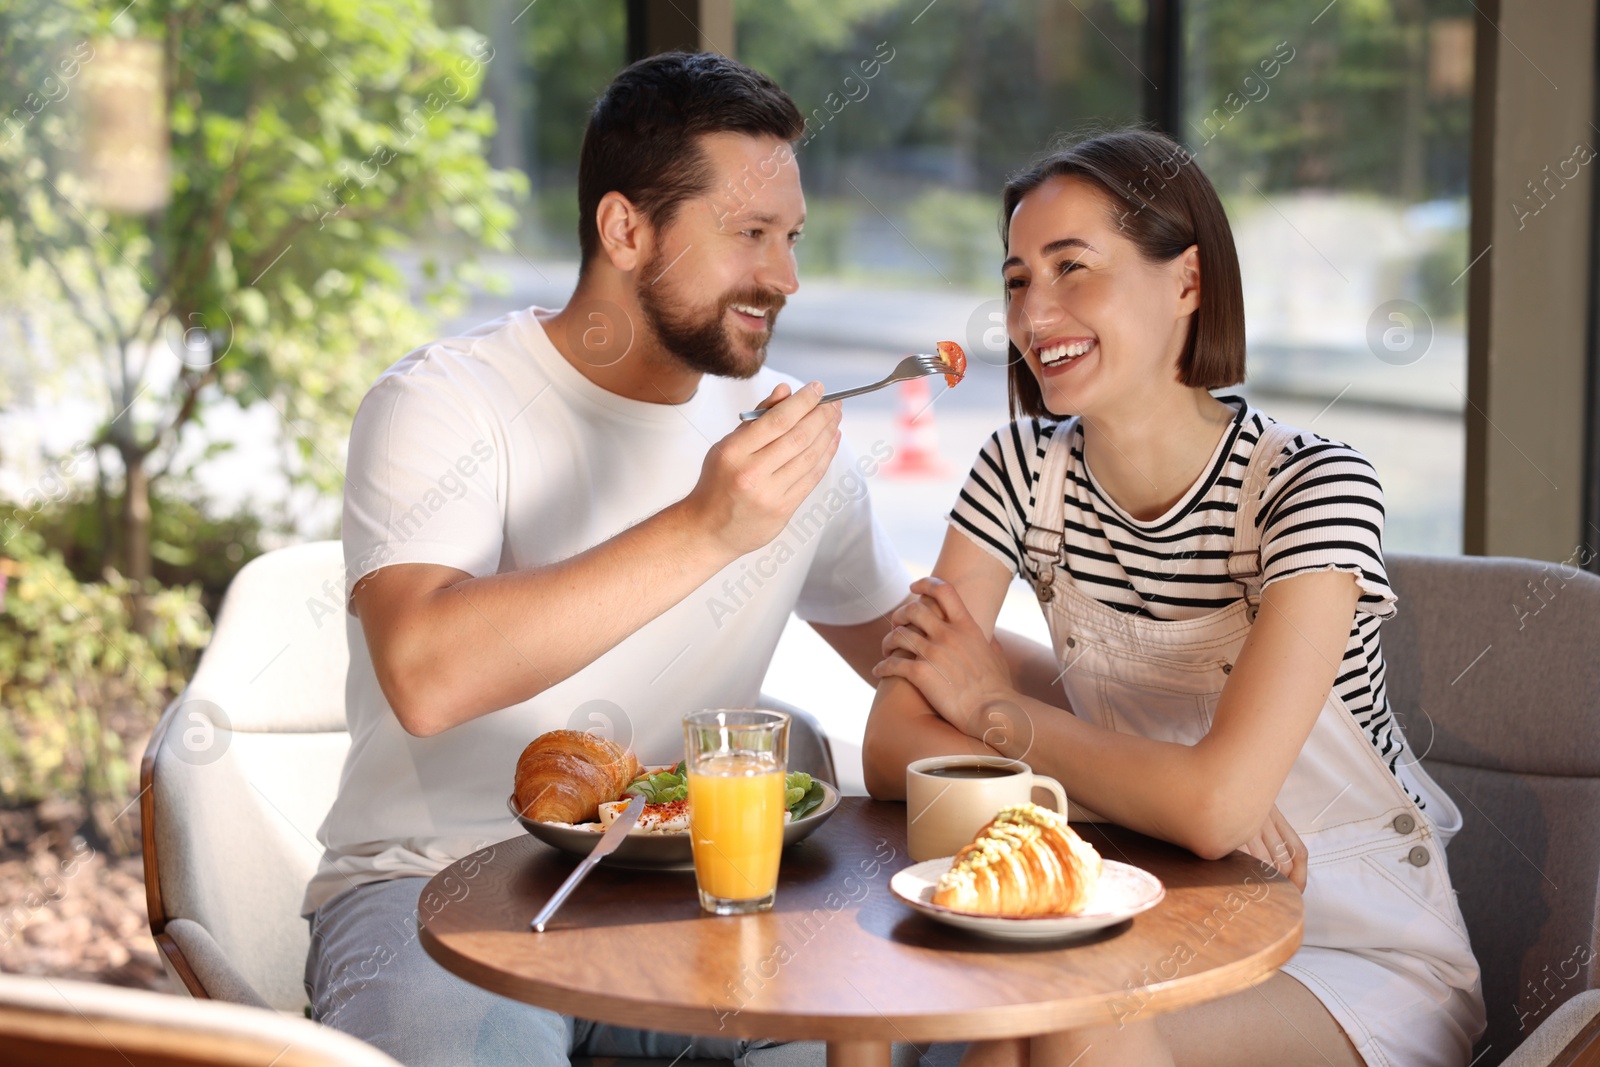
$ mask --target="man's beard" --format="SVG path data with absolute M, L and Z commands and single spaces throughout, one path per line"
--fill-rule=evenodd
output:
M 764 365 L 767 343 L 778 312 L 786 302 L 783 294 L 754 288 L 727 293 L 707 311 L 685 306 L 674 298 L 674 290 L 663 283 L 663 271 L 670 271 L 670 264 L 662 265 L 663 256 L 658 250 L 640 271 L 642 280 L 637 288 L 637 298 L 648 326 L 662 347 L 675 361 L 693 371 L 727 378 L 746 379 L 754 376 Z M 743 350 L 730 336 L 727 313 L 733 304 L 741 304 L 768 310 L 768 327 L 755 351 Z

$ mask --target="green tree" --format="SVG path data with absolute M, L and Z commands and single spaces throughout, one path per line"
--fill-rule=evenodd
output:
M 740 58 L 777 79 L 818 129 L 799 154 L 809 194 L 860 196 L 843 181 L 849 167 L 860 181 L 862 162 L 896 179 L 883 193 L 904 196 L 910 187 L 937 184 L 996 197 L 1005 176 L 1039 151 L 1054 135 L 1093 122 L 1111 125 L 1138 120 L 1140 75 L 1125 56 L 1137 54 L 1144 5 L 1104 0 L 1019 0 L 1000 4 L 989 0 L 872 0 L 867 4 L 837 0 L 778 0 L 740 5 L 736 40 Z
M 339 456 L 350 415 L 378 369 L 427 336 L 393 252 L 419 233 L 456 232 L 491 246 L 506 247 L 521 176 L 493 169 L 484 158 L 494 116 L 476 96 L 495 47 L 477 32 L 438 26 L 428 0 L 151 0 L 124 7 L 77 0 L 33 0 L 0 8 L 0 92 L 12 109 L 0 118 L 0 220 L 25 269 L 42 262 L 51 285 L 36 298 L 64 301 L 92 336 L 92 350 L 79 353 L 103 383 L 104 420 L 91 445 L 115 454 L 122 473 L 119 561 L 140 596 L 151 573 L 149 483 L 167 473 L 183 435 L 219 397 L 277 407 L 304 461 L 303 475 L 328 489 L 340 483 Z M 84 75 L 97 61 L 95 41 L 136 36 L 160 42 L 173 176 L 170 203 L 148 215 L 116 214 L 93 206 L 80 168 Z M 438 294 L 459 278 L 458 261 L 426 259 L 421 274 Z
M 1223 191 L 1255 194 L 1243 179 L 1246 175 L 1263 191 L 1317 188 L 1369 193 L 1409 202 L 1466 194 L 1471 116 L 1471 93 L 1430 91 L 1429 33 L 1450 22 L 1468 22 L 1475 14 L 1470 0 L 1363 0 L 1335 5 L 1321 14 L 1291 0 L 1211 0 L 1185 9 L 1188 41 L 1183 138 Z

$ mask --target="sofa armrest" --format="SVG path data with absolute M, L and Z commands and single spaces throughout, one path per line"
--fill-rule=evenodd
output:
M 168 921 L 162 933 L 170 938 L 207 998 L 226 1002 L 271 1010 L 270 1006 L 249 982 L 233 965 L 208 931 L 196 921 L 181 918 Z

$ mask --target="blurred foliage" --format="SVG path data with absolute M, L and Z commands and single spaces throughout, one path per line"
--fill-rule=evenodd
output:
M 218 509 L 192 479 L 164 479 L 153 486 L 151 500 L 151 545 L 154 580 L 162 586 L 197 587 L 201 604 L 209 617 L 215 617 L 227 588 L 240 568 L 266 550 L 262 539 L 287 535 L 289 531 L 245 507 L 229 515 L 218 515 Z M 118 535 L 114 516 L 120 512 L 121 500 L 113 496 L 101 501 L 90 495 L 61 501 L 35 510 L 26 525 L 57 553 L 78 582 L 100 581 Z M 0 514 L 25 514 L 27 509 L 0 501 Z
M 439 19 L 473 26 L 497 45 L 496 61 L 486 72 L 483 94 L 493 105 L 498 129 L 490 156 L 496 167 L 513 168 L 526 176 L 534 192 L 526 212 L 527 226 L 518 233 L 518 247 L 531 254 L 564 258 L 577 258 L 576 170 L 583 130 L 593 102 L 625 62 L 626 6 L 621 0 L 528 4 L 523 0 L 437 0 Z
M 857 216 L 856 206 L 843 198 L 835 197 L 810 196 L 807 200 L 807 217 L 802 241 L 796 245 L 797 262 L 802 279 L 814 275 L 840 275 L 846 273 L 849 265 L 850 236 Z
M 919 194 L 906 207 L 909 239 L 938 264 L 940 272 L 952 282 L 976 287 L 991 283 L 999 275 L 1000 247 L 997 237 L 997 215 L 993 196 L 944 189 L 934 189 Z
M 779 79 L 807 115 L 829 119 L 800 151 L 809 201 L 825 204 L 821 249 L 801 252 L 808 266 L 845 273 L 922 272 L 925 282 L 992 285 L 992 224 L 976 207 L 986 198 L 993 212 L 1004 178 L 1061 137 L 1140 121 L 1146 84 L 1139 68 L 1144 4 L 1136 0 L 947 0 L 931 7 L 923 0 L 854 4 L 796 0 L 765 0 L 737 5 L 739 57 Z M 1184 139 L 1223 195 L 1249 197 L 1307 190 L 1382 197 L 1401 205 L 1465 197 L 1470 159 L 1470 54 L 1466 82 L 1436 77 L 1451 58 L 1434 33 L 1470 28 L 1471 0 L 1364 0 L 1338 5 L 1320 18 L 1291 0 L 1199 0 L 1184 7 Z M 1440 318 L 1458 318 L 1460 294 L 1440 288 L 1433 277 L 1465 254 L 1465 227 L 1419 243 L 1402 287 L 1423 294 Z M 894 55 L 868 80 L 860 63 L 887 49 Z M 1260 65 L 1276 56 L 1293 56 L 1267 80 Z M 1205 124 L 1222 107 L 1227 122 Z M 885 230 L 884 217 L 903 233 Z
M 876 0 L 867 4 L 833 0 L 782 0 L 737 4 L 737 45 L 741 59 L 777 79 L 815 123 L 819 107 L 830 117 L 800 153 L 809 191 L 858 195 L 845 180 L 854 180 L 865 196 L 893 195 L 938 184 L 995 197 L 1006 174 L 1021 165 L 1055 134 L 1094 121 L 1119 125 L 1139 120 L 1140 77 L 1123 56 L 1138 55 L 1144 5 L 1044 0 L 999 3 L 988 0 Z M 863 185 L 865 164 L 870 165 L 872 185 Z
M 871 170 L 866 195 L 894 197 L 944 185 L 987 193 L 1056 130 L 1078 126 L 1089 116 L 1125 123 L 1138 117 L 1137 73 L 1098 37 L 1105 31 L 1124 52 L 1137 55 L 1144 6 L 1127 0 L 1044 4 L 969 0 L 946 0 L 930 7 L 925 0 L 764 0 L 736 4 L 737 58 L 776 78 L 809 117 L 820 107 L 828 120 L 801 153 L 809 197 L 860 196 L 844 179 Z M 576 172 L 582 133 L 592 103 L 625 61 L 625 3 L 523 5 L 502 0 L 449 0 L 440 7 L 497 40 L 514 41 L 521 73 L 511 85 L 489 86 L 502 128 L 517 127 L 496 138 L 517 155 L 496 160 L 527 173 L 535 186 L 534 211 L 545 247 L 576 256 Z M 830 249 L 813 259 L 835 263 Z
M 93 343 L 56 355 L 103 371 L 104 427 L 95 445 L 115 450 L 132 477 L 124 519 L 130 576 L 149 566 L 141 542 L 143 474 L 160 477 L 190 423 L 224 394 L 245 406 L 265 400 L 279 410 L 302 460 L 290 473 L 331 491 L 340 484 L 340 454 L 354 408 L 378 371 L 427 336 L 431 325 L 406 295 L 410 281 L 449 295 L 458 277 L 455 260 L 423 258 L 417 280 L 402 276 L 393 253 L 419 234 L 457 233 L 472 242 L 507 248 L 521 176 L 492 168 L 484 157 L 495 121 L 477 93 L 496 50 L 481 34 L 438 26 L 428 0 L 159 0 L 124 7 L 81 0 L 29 0 L 0 8 L 0 95 L 47 101 L 0 140 L 0 218 L 24 271 L 42 262 L 49 278 L 29 299 L 69 303 Z M 171 204 L 143 217 L 94 208 L 77 170 L 84 125 L 64 63 L 93 66 L 92 41 L 136 34 L 164 45 L 173 177 Z
M 598 2 L 534 5 L 519 22 L 516 39 L 528 66 L 527 83 L 534 105 L 521 112 L 522 131 L 544 178 L 546 160 L 572 177 L 564 182 L 575 201 L 575 172 L 584 127 L 595 99 L 625 63 L 625 4 L 616 0 Z
M 1471 0 L 1354 0 L 1334 6 L 1312 25 L 1304 5 L 1288 0 L 1213 0 L 1186 6 L 1185 138 L 1217 185 L 1249 190 L 1245 177 L 1267 192 L 1304 187 L 1375 193 L 1408 203 L 1465 195 L 1470 172 L 1471 92 L 1454 93 L 1431 87 L 1430 31 L 1474 16 Z M 1250 102 L 1220 130 L 1204 125 L 1231 93 Z M 1261 79 L 1260 62 L 1271 59 L 1281 42 L 1294 53 L 1275 78 Z
M 86 828 L 108 849 L 125 855 L 137 845 L 138 814 L 128 808 L 136 794 L 138 756 L 163 707 L 182 687 L 199 648 L 207 642 L 211 629 L 195 586 L 163 589 L 145 602 L 152 624 L 143 635 L 133 629 L 128 581 L 111 571 L 101 582 L 81 583 L 36 532 L 26 529 L 9 541 L 0 625 L 0 779 L 0 805 L 34 804 L 48 796 L 76 798 L 87 813 Z
M 1436 320 L 1458 323 L 1465 323 L 1465 286 L 1457 284 L 1468 266 L 1467 247 L 1465 241 L 1443 241 L 1423 255 L 1416 269 L 1417 299 Z
M 1005 178 L 1060 133 L 1079 129 L 1092 119 L 1107 126 L 1136 122 L 1140 111 L 1139 76 L 1123 56 L 1138 55 L 1143 3 L 951 0 L 930 6 L 925 1 L 780 0 L 736 5 L 739 58 L 774 77 L 793 97 L 810 124 L 799 155 L 809 200 L 806 234 L 799 252 L 804 269 L 876 279 L 988 289 L 995 284 L 999 256 L 996 229 L 999 189 Z
M 60 385 L 64 376 L 60 353 L 92 351 L 96 342 L 91 330 L 83 324 L 70 305 L 61 301 L 40 299 L 38 294 L 51 292 L 55 286 L 44 263 L 35 261 L 24 268 L 17 253 L 12 229 L 0 218 L 0 409 L 30 403 L 41 388 L 49 389 Z M 4 442 L 0 442 L 0 462 L 6 461 Z
M 941 283 L 923 256 L 956 284 L 992 284 L 990 270 L 953 265 L 931 243 L 964 248 L 969 238 L 965 213 L 948 237 L 909 218 L 924 195 L 942 191 L 995 199 L 1003 179 L 1061 135 L 1139 122 L 1146 85 L 1142 72 L 1143 0 L 821 0 L 740 0 L 735 4 L 737 57 L 779 80 L 814 125 L 801 153 L 810 213 L 801 258 L 808 273 L 910 276 Z M 1470 0 L 1347 0 L 1322 14 L 1290 0 L 1198 0 L 1184 6 L 1186 139 L 1224 195 L 1309 189 L 1384 196 L 1405 203 L 1464 196 L 1469 156 L 1470 93 L 1435 91 L 1431 32 L 1473 16 Z M 624 60 L 626 4 L 524 4 L 518 0 L 452 0 L 451 15 L 515 46 L 525 74 L 495 97 L 497 114 L 520 131 L 516 144 L 499 139 L 538 188 L 535 211 L 545 248 L 575 256 L 575 177 L 582 130 L 593 99 Z M 1203 123 L 1230 95 L 1254 98 L 1218 132 Z M 1295 55 L 1262 90 L 1259 66 L 1284 42 Z M 1421 251 L 1419 260 L 1455 256 Z

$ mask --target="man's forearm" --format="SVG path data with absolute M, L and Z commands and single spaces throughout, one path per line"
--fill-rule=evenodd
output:
M 869 793 L 879 800 L 904 800 L 906 770 L 908 763 L 928 757 L 954 755 L 999 755 L 998 751 L 981 741 L 968 736 L 935 713 L 914 685 L 902 678 L 890 677 L 880 683 L 866 728 L 863 743 L 864 780 Z
M 840 440 L 838 403 L 820 405 L 821 383 L 814 382 L 794 393 L 781 384 L 763 402 L 766 414 L 731 431 L 706 454 L 698 482 L 683 499 L 603 543 L 558 564 L 475 579 L 447 567 L 381 570 L 353 594 L 380 685 L 403 728 L 422 737 L 530 698 L 573 675 L 684 598 L 734 560 L 771 542 L 819 483 L 835 457 Z
M 396 629 L 399 639 L 383 653 L 389 667 L 378 672 L 392 707 L 408 731 L 425 736 L 533 697 L 579 671 L 695 590 L 737 557 L 700 531 L 682 504 L 676 504 L 568 560 L 542 567 L 458 581 L 418 599 Z

